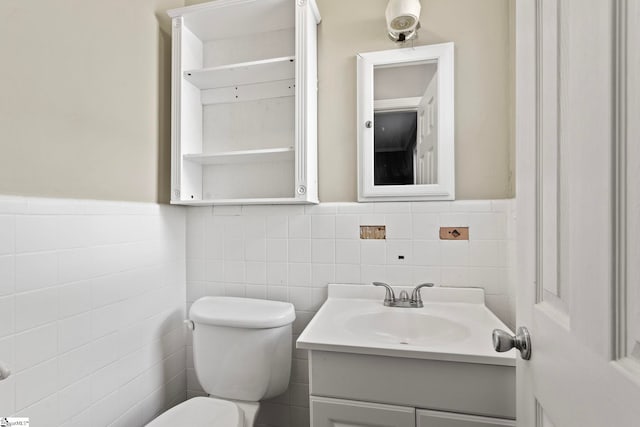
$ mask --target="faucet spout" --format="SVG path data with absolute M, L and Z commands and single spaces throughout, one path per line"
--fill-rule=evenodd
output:
M 414 304 L 418 307 L 423 307 L 423 302 L 421 296 L 420 289 L 424 287 L 432 287 L 435 285 L 432 283 L 424 283 L 415 287 L 412 293 L 411 300 L 412 303 Z
M 380 286 L 385 287 L 386 291 L 385 296 L 384 303 L 386 306 L 390 306 L 396 302 L 396 299 L 395 294 L 393 288 L 389 285 L 385 283 L 381 282 L 373 282 L 374 287 L 375 286 Z
M 435 285 L 432 283 L 426 283 L 418 285 L 413 291 L 410 298 L 406 290 L 401 291 L 398 298 L 396 298 L 393 288 L 388 284 L 381 282 L 373 282 L 373 286 L 380 286 L 385 288 L 386 292 L 384 300 L 384 306 L 391 307 L 414 308 L 420 308 L 424 306 L 421 298 L 420 289 L 423 287 L 431 287 Z

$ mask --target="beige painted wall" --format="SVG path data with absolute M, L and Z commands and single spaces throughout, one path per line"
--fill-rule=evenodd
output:
M 169 199 L 170 37 L 161 31 L 156 14 L 161 17 L 165 30 L 170 30 L 169 20 L 164 18 L 165 9 L 184 5 L 182 0 L 1 0 L 0 5 L 0 161 L 0 194 L 147 201 L 165 201 Z
M 513 196 L 513 158 L 514 142 L 511 136 L 513 102 L 512 98 L 513 74 L 511 51 L 512 37 L 509 31 L 510 13 L 509 0 L 422 0 L 421 28 L 417 44 L 430 44 L 451 41 L 455 42 L 456 199 L 471 199 L 507 198 Z M 357 196 L 356 119 L 356 53 L 360 52 L 393 49 L 397 46 L 386 37 L 384 11 L 388 0 L 317 0 L 323 20 L 319 28 L 319 178 L 321 201 L 355 201 Z
M 0 59 L 0 187 L 0 194 L 148 201 L 167 201 L 169 188 L 169 139 L 170 43 L 165 9 L 182 6 L 183 0 L 1 0 L 0 5 Z M 503 198 L 513 196 L 512 73 L 509 0 L 424 0 L 419 45 L 453 40 L 456 44 L 456 194 L 459 199 Z M 317 0 L 323 19 L 319 29 L 319 175 L 321 201 L 356 201 L 356 52 L 396 48 L 385 36 L 384 9 L 388 0 Z M 202 1 L 186 0 L 188 6 Z

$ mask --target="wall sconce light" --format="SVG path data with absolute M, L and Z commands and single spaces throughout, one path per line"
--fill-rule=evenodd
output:
M 387 25 L 388 34 L 391 40 L 395 42 L 402 42 L 413 39 L 417 36 L 417 31 L 420 27 L 419 19 L 421 7 L 419 0 L 389 0 L 385 13 Z

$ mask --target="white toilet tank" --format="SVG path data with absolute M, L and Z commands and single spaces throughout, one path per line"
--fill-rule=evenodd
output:
M 203 297 L 194 302 L 189 313 L 190 320 L 194 322 L 193 339 L 193 349 L 195 370 L 199 381 L 204 390 L 210 395 L 221 398 L 256 402 L 282 393 L 287 389 L 291 368 L 292 338 L 292 324 L 295 319 L 295 312 L 292 304 L 283 302 L 231 297 Z

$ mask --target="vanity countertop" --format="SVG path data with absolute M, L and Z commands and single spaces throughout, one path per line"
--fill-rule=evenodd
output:
M 421 289 L 424 308 L 407 308 L 387 307 L 383 306 L 384 288 L 365 285 L 329 284 L 328 298 L 297 340 L 297 348 L 301 349 L 398 357 L 510 366 L 515 366 L 515 349 L 501 354 L 494 350 L 492 344 L 492 331 L 497 328 L 511 331 L 484 305 L 484 290 L 477 288 L 455 288 L 435 287 Z M 395 286 L 396 294 L 403 290 L 411 292 L 412 288 Z

